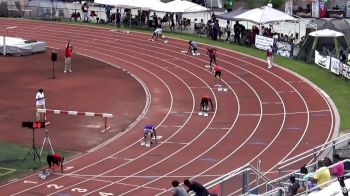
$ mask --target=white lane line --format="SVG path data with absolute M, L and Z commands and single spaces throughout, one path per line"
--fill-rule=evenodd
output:
M 327 112 L 332 112 L 329 110 L 314 110 L 316 111 L 302 112 L 295 112 L 279 113 L 264 113 L 261 115 L 267 116 L 271 116 L 286 115 L 304 114 L 320 113 Z M 241 116 L 258 116 L 261 114 L 238 114 Z

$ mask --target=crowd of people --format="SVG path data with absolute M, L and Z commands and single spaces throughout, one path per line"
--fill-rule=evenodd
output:
M 308 170 L 306 166 L 302 166 L 299 172 L 289 177 L 290 184 L 288 187 L 288 195 L 296 195 L 300 193 L 304 192 L 308 190 L 314 191 L 321 190 L 328 186 L 332 178 L 336 178 L 344 176 L 345 172 L 345 167 L 340 156 L 337 154 L 333 154 L 333 161 L 328 157 L 326 157 L 322 160 L 318 160 L 317 165 L 317 169 L 313 172 Z

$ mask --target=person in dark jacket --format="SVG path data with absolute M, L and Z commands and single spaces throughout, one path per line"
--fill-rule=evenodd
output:
M 192 191 L 194 192 L 196 196 L 209 196 L 209 192 L 208 191 L 204 186 L 199 183 L 195 181 L 190 181 L 189 179 L 185 179 L 184 181 L 184 185 L 188 187 L 187 193 L 188 192 Z

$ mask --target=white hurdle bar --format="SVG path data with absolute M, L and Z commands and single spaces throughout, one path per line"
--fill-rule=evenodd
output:
M 45 109 L 37 109 L 37 112 L 40 113 L 44 113 L 46 117 L 46 114 L 62 114 L 71 115 L 78 116 L 76 115 L 87 116 L 93 117 L 96 116 L 103 117 L 104 121 L 104 127 L 105 129 L 100 132 L 104 132 L 110 129 L 111 129 L 111 127 L 107 127 L 107 118 L 112 118 L 113 116 L 113 114 L 105 113 L 100 113 L 88 112 L 70 111 L 63 110 Z

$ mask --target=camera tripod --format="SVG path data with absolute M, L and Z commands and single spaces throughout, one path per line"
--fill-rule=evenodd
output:
M 50 149 L 48 150 L 49 152 L 51 148 L 51 150 L 52 154 L 54 154 L 54 151 L 52 146 L 51 143 L 50 139 L 48 135 L 48 129 L 46 129 L 45 132 L 45 137 L 42 144 L 40 152 L 40 157 L 41 155 L 46 142 L 48 143 L 48 146 Z
M 35 146 L 35 130 L 33 127 L 32 131 L 33 130 L 32 146 L 32 147 L 27 154 L 23 160 L 24 162 L 29 155 L 35 162 L 36 158 L 36 156 L 41 164 L 40 156 Z

